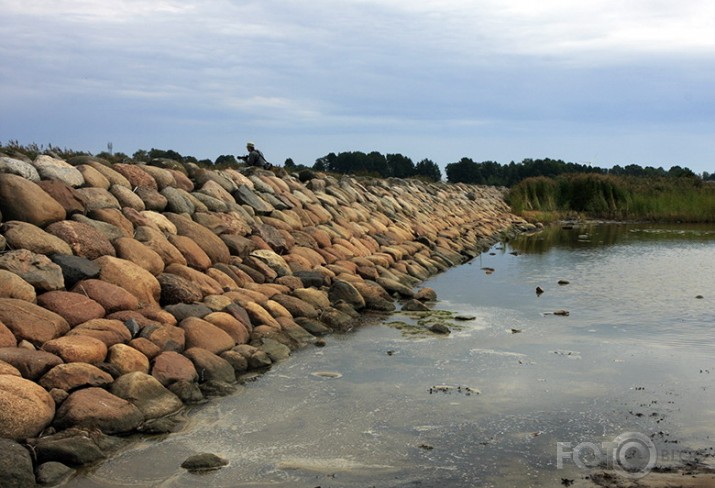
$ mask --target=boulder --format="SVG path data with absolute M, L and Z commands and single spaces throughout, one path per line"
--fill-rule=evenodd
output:
M 0 437 L 0 450 L 3 454 L 0 458 L 0 473 L 2 473 L 2 482 L 4 487 L 9 488 L 34 488 L 37 486 L 35 476 L 33 469 L 33 462 L 29 450 L 13 440 Z
M 167 386 L 178 381 L 193 382 L 198 381 L 198 374 L 192 361 L 186 357 L 176 352 L 170 351 L 165 351 L 155 358 L 152 369 L 152 376 L 156 378 L 162 385 Z
M 107 347 L 105 343 L 97 338 L 86 335 L 68 335 L 48 341 L 42 346 L 42 350 L 54 354 L 62 359 L 66 363 L 78 362 L 82 363 L 97 364 L 103 362 L 107 354 Z
M 202 318 L 204 320 L 212 324 L 227 333 L 233 340 L 237 344 L 244 344 L 249 342 L 250 338 L 250 333 L 247 327 L 232 315 L 225 312 L 214 312 Z
M 159 347 L 161 351 L 170 351 L 179 352 L 184 350 L 185 346 L 185 331 L 179 327 L 170 325 L 162 325 L 160 326 L 148 326 L 141 330 L 141 337 L 145 338 Z
M 0 269 L 0 298 L 10 298 L 23 300 L 29 302 L 34 303 L 36 299 L 36 293 L 34 287 L 28 283 L 19 276 L 12 272 Z
M 113 169 L 108 165 L 102 164 L 98 162 L 93 161 L 85 163 L 100 173 L 109 181 L 110 185 L 118 185 L 123 186 L 127 188 L 132 188 L 132 186 L 126 178 L 122 175 Z
M 35 167 L 31 163 L 9 157 L 0 156 L 0 173 L 12 174 L 34 182 L 40 182 L 40 176 Z
M 165 265 L 175 264 L 186 265 L 186 260 L 178 249 L 172 245 L 160 230 L 145 226 L 136 227 L 134 238 L 141 242 L 154 251 L 161 257 Z
M 63 291 L 52 291 L 43 294 L 37 297 L 37 303 L 44 308 L 56 313 L 65 319 L 71 327 L 75 326 L 92 319 L 104 317 L 106 312 L 100 304 L 85 295 L 78 293 Z
M 80 188 L 75 191 L 82 201 L 87 212 L 99 209 L 121 209 L 121 204 L 111 192 L 102 188 L 87 187 L 89 188 Z
M 76 214 L 71 217 L 71 220 L 85 224 L 93 228 L 105 237 L 110 243 L 116 239 L 123 237 L 128 237 L 131 233 L 122 228 L 118 227 L 117 226 L 103 221 L 90 218 L 83 215 Z M 100 211 L 92 211 L 93 215 Z M 117 210 L 115 209 L 102 209 L 105 210 Z
M 98 340 L 102 342 L 109 348 L 116 344 L 129 342 L 132 337 L 128 328 L 120 320 L 102 319 L 94 319 L 83 323 L 73 328 L 65 337 L 80 336 L 87 336 Z
M 17 220 L 31 223 L 38 226 L 43 227 L 50 223 L 62 220 L 66 217 L 64 208 L 36 184 L 21 177 L 11 174 L 0 173 L 0 210 L 5 220 Z
M 267 265 L 280 276 L 292 275 L 292 271 L 287 262 L 279 255 L 273 251 L 260 249 L 262 250 L 256 250 L 251 252 L 249 256 L 259 259 Z
M 143 187 L 150 188 L 154 190 L 158 190 L 158 187 L 155 179 L 139 165 L 119 163 L 111 165 L 113 169 L 125 177 L 132 187 Z
M 98 429 L 108 434 L 118 434 L 134 431 L 142 422 L 144 418 L 140 410 L 129 402 L 114 395 L 101 388 L 93 387 L 74 391 L 62 404 L 58 410 L 53 424 L 60 429 L 75 427 L 93 429 Z
M 85 223 L 65 220 L 65 221 L 54 223 L 48 226 L 46 230 L 51 234 L 61 239 L 69 244 L 74 254 L 92 260 L 96 259 L 102 256 L 115 256 L 115 250 L 107 237 L 93 227 Z
M 187 266 L 202 271 L 204 271 L 210 267 L 212 263 L 209 257 L 200 246 L 189 237 L 177 235 L 171 235 L 167 238 L 171 244 L 179 250 L 186 260 Z
M 123 215 L 122 211 L 112 208 L 106 208 L 104 209 L 97 209 L 89 212 L 88 216 L 93 219 L 95 223 L 100 222 L 110 224 L 120 230 L 123 236 L 128 237 L 133 235 L 134 229 L 132 222 Z M 96 227 L 98 230 L 102 231 L 100 228 Z M 80 219 L 73 219 L 76 220 L 83 221 Z M 98 226 L 102 224 L 94 224 Z M 109 229 L 106 225 L 105 228 Z M 111 237 L 110 240 L 114 240 Z
M 114 381 L 112 376 L 108 373 L 91 364 L 76 362 L 56 365 L 39 379 L 39 384 L 48 391 L 55 389 L 60 389 L 67 392 L 71 392 L 76 389 L 90 387 L 104 387 L 110 384 Z
M 71 255 L 60 255 L 56 254 L 50 256 L 53 262 L 59 266 L 62 272 L 64 278 L 65 288 L 69 289 L 75 285 L 79 281 L 95 278 L 99 276 L 100 269 L 98 265 L 92 261 L 84 257 Z
M 116 285 L 124 289 L 134 295 L 139 301 L 139 307 L 158 307 L 161 290 L 159 283 L 155 277 L 149 272 L 132 262 L 112 256 L 102 256 L 94 261 L 100 266 L 100 279 Z
M 167 200 L 166 211 L 178 214 L 186 214 L 191 215 L 196 211 L 196 207 L 193 201 L 187 196 L 190 194 L 178 188 L 167 187 L 162 190 L 161 193 Z
M 37 183 L 41 188 L 64 208 L 67 216 L 78 213 L 83 214 L 86 212 L 84 201 L 80 195 L 75 189 L 63 182 L 58 180 L 44 180 Z
M 176 179 L 173 173 L 167 169 L 155 166 L 147 165 L 142 165 L 141 169 L 153 177 L 157 185 L 158 190 L 161 190 L 166 187 L 173 187 L 177 186 Z
M 416 291 L 414 298 L 420 301 L 435 301 L 437 298 L 437 293 L 431 288 L 425 287 Z
M 47 155 L 40 155 L 33 161 L 33 165 L 37 170 L 42 179 L 49 179 L 62 181 L 68 185 L 74 187 L 81 187 L 84 183 L 84 178 L 80 172 L 73 166 L 66 162 Z
M 53 254 L 72 255 L 72 249 L 66 242 L 32 224 L 18 221 L 9 221 L 2 224 L 2 228 L 5 239 L 12 249 L 25 249 L 34 253 L 50 255 Z
M 320 310 L 331 308 L 331 303 L 327 291 L 313 288 L 297 288 L 291 292 L 292 295 L 312 305 Z
M 142 372 L 131 372 L 120 377 L 113 383 L 110 389 L 111 393 L 130 402 L 141 411 L 145 419 L 153 419 L 162 417 L 176 412 L 183 407 L 182 401 L 173 393 L 167 389 L 154 377 Z
M 171 305 L 179 303 L 192 303 L 201 301 L 204 296 L 199 287 L 189 280 L 181 276 L 169 273 L 163 273 L 156 277 L 160 284 L 161 289 L 160 302 L 162 306 Z
M 149 373 L 150 368 L 149 359 L 142 353 L 136 349 L 128 345 L 119 343 L 112 346 L 109 350 L 107 361 L 118 369 L 119 372 L 123 375 L 134 372 Z M 119 394 L 122 398 L 126 398 Z
M 85 164 L 81 164 L 76 166 L 77 170 L 81 173 L 83 177 L 85 182 L 84 187 L 95 187 L 105 189 L 109 189 L 111 184 L 107 178 L 94 168 Z
M 0 298 L 0 320 L 14 335 L 19 340 L 26 340 L 39 347 L 46 341 L 62 336 L 70 330 L 69 324 L 61 316 L 34 304 L 22 300 L 9 298 Z
M 0 321 L 0 348 L 9 347 L 17 347 L 17 340 L 11 331 Z
M 236 341 L 225 331 L 209 322 L 192 316 L 181 321 L 180 326 L 185 332 L 185 337 L 186 341 L 185 346 L 187 349 L 196 347 L 207 350 L 215 354 L 219 354 L 222 352 L 230 349 L 236 345 Z
M 33 450 L 36 454 L 38 463 L 48 464 L 61 462 L 71 466 L 84 466 L 101 460 L 105 458 L 104 450 L 107 446 L 111 446 L 114 442 L 105 437 L 98 431 L 88 431 L 80 429 L 71 429 L 52 435 L 42 437 L 33 442 Z M 40 481 L 39 468 L 38 469 L 38 482 Z
M 223 287 L 215 280 L 209 276 L 194 269 L 177 264 L 171 264 L 165 268 L 165 272 L 179 276 L 193 283 L 204 296 L 223 293 Z
M 276 209 L 265 200 L 258 195 L 252 190 L 246 186 L 239 186 L 232 194 L 235 198 L 237 202 L 248 205 L 250 207 L 258 214 L 263 215 L 268 215 Z
M 83 294 L 101 305 L 108 314 L 119 311 L 126 310 L 136 310 L 139 306 L 139 301 L 137 297 L 117 285 L 97 279 L 89 279 L 78 282 L 72 289 L 73 292 Z
M 184 355 L 192 361 L 199 375 L 199 382 L 215 382 L 234 383 L 236 380 L 235 371 L 230 363 L 210 351 L 196 347 L 185 350 Z
M 138 337 L 133 339 L 129 343 L 129 345 L 141 353 L 145 356 L 151 361 L 163 351 L 155 344 L 148 339 L 142 337 Z
M 165 265 L 161 256 L 149 247 L 135 239 L 127 237 L 123 237 L 113 241 L 112 243 L 115 249 L 117 257 L 126 260 L 133 262 L 151 273 L 152 275 L 157 276 L 164 270 Z
M 41 291 L 47 291 L 63 289 L 65 285 L 63 275 L 60 267 L 55 264 L 46 256 L 23 249 L 18 249 L 0 254 L 0 270 L 4 270 L 12 272 L 37 289 Z
M 277 302 L 288 310 L 292 317 L 300 317 L 317 318 L 319 314 L 318 309 L 309 303 L 299 298 L 283 294 L 276 294 L 271 299 Z
M 213 263 L 228 263 L 230 256 L 228 248 L 224 242 L 215 234 L 186 216 L 167 212 L 166 217 L 176 226 L 178 234 L 190 238 L 204 250 Z
M 8 347 L 6 348 L 0 348 L 0 360 L 14 367 L 21 373 L 22 377 L 31 380 L 37 380 L 48 371 L 59 364 L 63 362 L 58 356 L 44 351 L 40 351 L 18 347 Z
M 166 208 L 168 204 L 167 198 L 156 190 L 148 187 L 136 187 L 134 191 L 140 197 L 144 204 L 146 209 L 150 211 L 163 212 Z
M 128 207 L 139 212 L 146 210 L 145 204 L 141 198 L 129 188 L 119 185 L 114 185 L 109 188 L 109 192 L 113 195 L 122 208 Z
M 0 375 L 0 438 L 5 438 L 19 440 L 36 436 L 46 427 L 50 424 L 55 414 L 55 405 L 51 396 L 40 386 L 33 382 L 26 379 L 8 375 Z M 3 452 L 3 458 L 8 454 Z

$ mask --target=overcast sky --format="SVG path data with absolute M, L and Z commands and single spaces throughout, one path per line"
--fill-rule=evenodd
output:
M 245 154 L 245 141 L 254 141 L 270 161 L 281 164 L 288 158 L 308 165 L 330 152 L 352 151 L 400 153 L 417 162 L 428 157 L 442 167 L 463 157 L 504 163 L 546 157 L 607 167 L 632 163 L 668 167 L 678 164 L 699 171 L 715 172 L 715 1 L 703 0 L 263 0 L 0 0 L 0 142 L 48 144 L 98 153 L 111 141 L 114 149 L 131 155 L 138 149 L 173 149 L 182 154 L 213 159 L 222 154 Z

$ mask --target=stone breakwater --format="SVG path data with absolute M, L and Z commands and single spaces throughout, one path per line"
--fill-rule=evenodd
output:
M 33 160 L 17 154 L 0 157 L 0 415 L 0 446 L 7 455 L 0 462 L 0 478 L 11 486 L 30 486 L 67 475 L 69 469 L 100 460 L 123 433 L 172 431 L 175 413 L 188 404 L 233 391 L 242 372 L 266 367 L 330 332 L 350 330 L 365 311 L 391 312 L 404 299 L 415 308 L 435 297 L 430 290 L 414 288 L 429 276 L 474 257 L 500 233 L 527 228 L 527 223 L 511 214 L 498 188 L 333 176 L 305 171 L 298 175 L 252 169 L 209 170 L 164 159 L 145 164 L 114 164 L 84 155 L 67 161 L 43 154 Z

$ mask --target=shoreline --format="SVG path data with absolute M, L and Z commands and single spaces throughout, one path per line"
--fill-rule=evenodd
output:
M 0 276 L 0 387 L 0 436 L 9 454 L 0 470 L 30 486 L 71 476 L 75 469 L 101 461 L 127 433 L 170 433 L 176 426 L 170 417 L 187 405 L 232 392 L 242 372 L 267 367 L 327 334 L 352 329 L 365 311 L 392 312 L 398 297 L 418 308 L 432 298 L 428 290 L 414 289 L 428 277 L 469 260 L 502 235 L 535 228 L 510 212 L 498 188 L 313 174 L 305 182 L 279 168 L 273 172 L 251 169 L 211 171 L 162 159 L 150 165 L 110 164 L 93 157 L 77 157 L 66 161 L 44 155 L 33 161 L 0 157 Z

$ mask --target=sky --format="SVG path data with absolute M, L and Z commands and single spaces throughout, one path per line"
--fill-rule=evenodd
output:
M 632 164 L 669 168 L 675 164 L 700 172 L 715 173 L 715 2 L 705 0 L 313 0 L 0 0 L 0 143 L 40 144 L 96 153 L 109 149 L 131 155 L 138 149 L 169 149 L 201 159 L 245 154 L 245 143 L 252 140 L 275 165 L 289 159 L 306 165 L 331 152 L 353 151 L 399 153 L 417 162 L 429 158 L 441 167 L 466 157 L 476 161 L 519 162 L 525 158 L 551 158 L 603 167 Z

